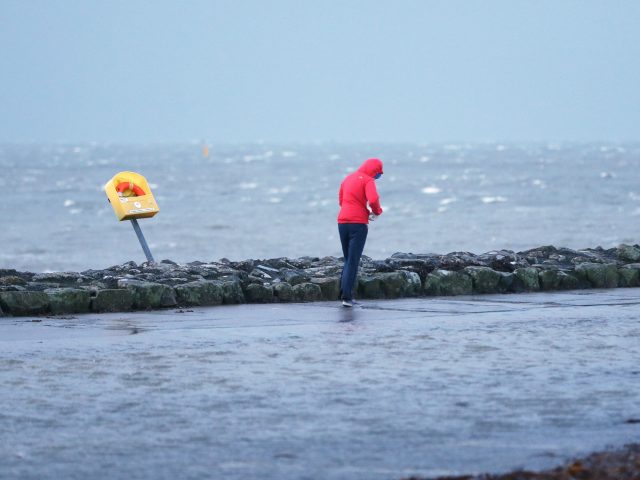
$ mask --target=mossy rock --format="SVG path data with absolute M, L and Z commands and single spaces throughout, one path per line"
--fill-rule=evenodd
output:
M 586 271 L 583 269 L 579 269 L 575 268 L 572 270 L 564 272 L 567 276 L 561 277 L 561 289 L 588 289 L 592 288 L 592 286 L 588 279 Z
M 91 302 L 91 296 L 89 291 L 80 289 L 68 288 L 56 288 L 46 290 L 45 293 L 49 296 L 50 308 L 51 313 L 55 314 L 86 313 L 90 312 Z
M 118 286 L 130 290 L 133 298 L 133 308 L 138 310 L 164 308 L 176 306 L 177 302 L 175 292 L 173 288 L 167 285 L 151 282 L 132 280 L 127 279 L 118 281 Z
M 445 296 L 468 295 L 473 293 L 473 281 L 471 277 L 464 272 L 460 272 L 445 270 L 435 270 L 426 277 L 422 292 L 428 295 L 441 295 Z
M 357 278 L 356 297 L 359 298 L 378 299 L 383 298 L 382 284 L 381 280 L 378 276 L 364 275 Z
M 376 274 L 375 277 L 379 279 L 383 296 L 386 298 L 397 298 L 417 296 L 420 292 L 422 285 L 420 277 L 416 272 L 412 272 L 401 270 L 401 271 L 381 273 Z
M 223 304 L 236 304 L 245 303 L 245 298 L 239 281 L 235 280 L 236 281 L 223 281 L 220 285 L 222 289 L 223 300 Z
M 319 285 L 307 282 L 306 283 L 296 284 L 292 289 L 294 300 L 300 302 L 307 302 L 318 301 L 322 299 L 322 291 Z
M 244 290 L 245 300 L 250 303 L 272 303 L 274 298 L 274 294 L 273 289 L 269 286 L 260 284 L 252 283 L 247 286 Z
M 479 267 L 474 266 L 470 267 L 466 267 L 463 271 L 472 278 L 474 292 L 482 294 L 485 293 L 495 293 L 499 292 L 499 287 L 502 275 L 499 273 L 488 267 Z
M 636 287 L 640 286 L 640 264 L 635 263 L 626 265 L 618 269 L 618 287 Z
M 559 290 L 572 290 L 589 288 L 588 281 L 580 275 L 576 275 L 575 271 L 570 273 L 562 271 L 558 272 L 559 284 Z
M 556 269 L 550 269 L 546 270 L 539 271 L 538 277 L 541 290 L 550 291 L 559 290 L 561 286 L 561 272 Z
M 622 244 L 616 248 L 616 255 L 619 260 L 625 263 L 635 263 L 640 261 L 640 249 L 634 246 Z
M 523 268 L 518 268 L 513 272 L 516 278 L 521 281 L 525 291 L 536 291 L 540 290 L 539 277 L 539 273 L 537 268 L 531 267 L 527 267 Z
M 102 313 L 111 312 L 119 312 L 128 311 L 133 308 L 133 295 L 131 291 L 127 289 L 105 289 L 96 292 L 96 296 L 91 299 L 91 311 Z
M 438 264 L 436 256 L 420 256 L 423 258 L 418 258 L 418 256 L 411 254 L 396 253 L 386 260 L 385 262 L 393 268 L 393 269 L 400 270 L 410 271 L 418 274 L 422 282 L 428 275 L 431 272 L 436 268 Z
M 526 291 L 523 282 L 512 272 L 497 272 L 500 276 L 500 281 L 496 290 L 500 293 L 512 292 L 517 293 Z
M 459 295 L 469 295 L 473 293 L 473 281 L 470 276 L 462 272 L 447 271 L 448 273 L 441 278 L 441 291 L 442 295 L 450 296 Z
M 426 275 L 423 285 L 422 289 L 422 293 L 427 296 L 441 296 L 441 281 L 442 277 L 436 274 L 436 271 Z
M 585 275 L 588 281 L 593 288 L 614 288 L 618 286 L 618 270 L 616 265 L 612 263 L 611 264 L 589 263 L 581 263 L 575 269 L 577 273 L 581 273 Z
M 274 296 L 277 301 L 284 302 L 290 302 L 294 300 L 293 289 L 289 283 L 285 282 L 281 282 L 273 284 L 273 290 Z
M 0 306 L 5 314 L 17 316 L 27 316 L 44 314 L 50 312 L 50 302 L 49 297 L 45 292 L 25 291 L 5 291 L 0 293 Z
M 281 270 L 280 274 L 281 274 L 283 280 L 293 286 L 303 283 L 308 282 L 308 277 L 296 270 L 286 268 Z
M 203 306 L 220 305 L 223 301 L 223 290 L 222 285 L 218 282 L 207 280 L 199 280 L 175 286 L 176 299 L 178 304 L 184 306 Z
M 340 295 L 340 278 L 336 277 L 330 277 L 326 278 L 312 278 L 310 282 L 319 286 L 321 290 L 322 294 L 322 298 L 325 300 L 338 300 Z

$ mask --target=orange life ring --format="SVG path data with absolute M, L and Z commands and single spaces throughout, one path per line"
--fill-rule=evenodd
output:
M 116 191 L 120 193 L 124 193 L 124 192 L 129 190 L 133 192 L 136 196 L 141 196 L 145 195 L 145 193 L 143 189 L 132 182 L 120 182 L 116 187 Z

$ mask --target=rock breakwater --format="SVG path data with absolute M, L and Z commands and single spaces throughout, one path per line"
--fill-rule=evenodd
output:
M 95 312 L 108 312 L 243 303 L 303 302 L 338 299 L 342 260 L 334 257 L 304 257 L 296 259 L 282 258 L 233 262 L 225 259 L 215 262 L 193 262 L 181 265 L 167 259 L 155 264 L 129 262 L 102 270 L 88 270 L 81 272 L 35 273 L 0 268 L 0 316 L 56 315 Z M 384 260 L 362 257 L 356 296 L 369 299 L 497 293 L 510 293 L 595 288 L 640 287 L 640 245 L 621 245 L 611 249 L 601 248 L 578 250 L 545 246 L 517 253 L 509 250 L 493 251 L 478 255 L 467 252 L 453 252 L 445 255 L 397 253 Z

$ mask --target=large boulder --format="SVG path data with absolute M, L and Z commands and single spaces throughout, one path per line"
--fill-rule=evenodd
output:
M 247 273 L 251 272 L 255 266 L 256 262 L 252 259 L 249 259 L 237 262 L 232 262 L 230 263 L 231 267 L 237 270 L 241 270 Z
M 275 278 L 273 272 L 263 270 L 267 267 L 263 267 L 261 268 L 256 268 L 251 271 L 248 277 L 251 280 L 256 280 L 261 283 L 271 281 Z
M 120 288 L 125 288 L 131 291 L 133 298 L 133 308 L 138 310 L 164 308 L 177 306 L 177 302 L 175 292 L 173 288 L 169 286 L 157 283 L 135 280 L 126 279 L 117 281 Z
M 321 287 L 317 285 L 312 283 L 307 283 L 296 284 L 292 289 L 293 296 L 295 301 L 302 302 L 318 301 L 322 299 L 322 292 Z
M 283 280 L 293 286 L 303 283 L 308 281 L 308 277 L 301 271 L 294 269 L 285 268 L 280 271 Z
M 331 277 L 325 278 L 317 277 L 311 279 L 310 282 L 319 286 L 321 290 L 322 294 L 322 298 L 325 300 L 338 300 L 340 295 L 340 278 L 336 277 Z
M 516 278 L 521 284 L 525 291 L 536 291 L 540 290 L 539 277 L 539 273 L 537 269 L 533 267 L 527 267 L 525 268 L 519 268 L 514 270 L 514 274 Z
M 640 249 L 634 246 L 622 244 L 617 247 L 616 251 L 616 255 L 619 260 L 625 263 L 635 263 L 640 261 Z
M 50 306 L 49 301 L 49 297 L 45 292 L 25 291 L 4 291 L 0 293 L 0 307 L 6 314 L 10 314 L 16 316 L 27 316 L 44 314 L 49 312 Z
M 618 269 L 618 274 L 619 278 L 618 285 L 620 287 L 636 287 L 640 286 L 640 263 L 635 263 L 631 264 L 628 264 Z
M 561 279 L 560 271 L 557 269 L 546 269 L 540 271 L 538 275 L 539 280 L 540 288 L 545 291 L 552 291 L 560 289 Z
M 577 265 L 575 271 L 579 274 L 583 274 L 593 288 L 614 288 L 618 286 L 618 270 L 616 265 L 612 263 L 608 264 L 594 263 L 585 262 Z
M 273 284 L 273 288 L 274 298 L 275 299 L 280 302 L 290 302 L 294 300 L 293 291 L 292 287 L 289 283 L 285 282 L 280 282 Z
M 501 272 L 497 272 L 500 276 L 500 280 L 497 289 L 498 293 L 512 292 L 516 293 L 520 292 L 525 291 L 524 286 L 520 279 L 516 276 L 514 272 Z
M 562 271 L 558 272 L 559 284 L 559 290 L 572 290 L 589 288 L 590 286 L 587 280 L 582 275 L 578 274 L 577 275 L 575 271 L 571 272 L 567 272 Z
M 530 270 L 522 269 L 518 272 L 513 273 L 514 279 L 513 283 L 509 291 L 517 293 L 521 292 L 542 290 L 546 291 L 569 290 L 585 288 L 591 287 L 584 275 L 573 272 L 568 273 L 561 270 L 554 266 L 548 266 L 541 269 L 530 267 Z M 534 270 L 537 277 L 537 283 L 534 277 Z
M 273 302 L 274 297 L 274 293 L 272 287 L 267 285 L 253 283 L 246 286 L 244 290 L 245 300 L 250 303 L 269 303 Z
M 423 286 L 423 292 L 427 295 L 442 295 L 447 296 L 472 294 L 473 290 L 473 282 L 471 277 L 465 273 L 439 269 L 428 275 Z
M 200 280 L 177 285 L 174 287 L 177 303 L 183 306 L 201 306 L 220 305 L 223 301 L 223 288 L 219 282 L 208 280 Z
M 481 264 L 478 266 L 487 266 L 499 272 L 511 272 L 518 268 L 528 266 L 528 263 L 516 253 L 510 250 L 501 250 L 497 251 L 492 251 L 477 256 L 473 261 Z
M 396 298 L 417 296 L 420 292 L 422 285 L 419 273 L 402 270 L 401 271 L 382 273 L 378 273 L 375 275 L 380 281 L 382 292 L 385 298 Z
M 49 289 L 44 292 L 49 296 L 50 309 L 51 313 L 56 314 L 85 313 L 90 312 L 91 300 L 91 296 L 89 291 L 85 290 L 66 287 L 68 288 L 59 288 Z
M 289 259 L 285 257 L 278 257 L 280 258 L 266 259 L 260 261 L 258 267 L 265 266 L 269 267 L 277 271 L 280 271 L 284 269 L 295 269 L 295 267 L 289 263 Z
M 430 296 L 437 296 L 441 295 L 441 276 L 436 274 L 437 270 L 432 273 L 428 274 L 424 279 L 422 291 L 423 295 Z
M 223 298 L 223 304 L 235 304 L 244 303 L 245 299 L 244 294 L 242 290 L 240 281 L 236 280 L 231 281 L 224 281 L 221 283 Z
M 454 271 L 459 271 L 469 266 L 481 266 L 488 267 L 490 266 L 478 258 L 478 256 L 470 252 L 459 251 L 447 253 L 446 255 L 437 255 L 437 268 L 440 269 Z
M 499 287 L 502 275 L 488 267 L 467 267 L 463 270 L 472 278 L 474 293 L 496 293 L 501 290 Z
M 434 254 L 422 254 L 400 253 L 395 253 L 385 261 L 389 265 L 396 270 L 406 270 L 414 272 L 420 276 L 421 280 L 425 279 L 427 275 L 439 266 L 439 256 Z
M 559 274 L 561 279 L 560 284 L 560 289 L 563 290 L 584 289 L 588 289 L 593 288 L 587 277 L 586 271 L 573 268 L 572 270 L 562 271 L 565 275 L 563 276 Z
M 378 299 L 383 298 L 383 293 L 381 280 L 378 276 L 368 275 L 360 275 L 357 279 L 356 293 L 355 297 L 361 298 Z
M 133 308 L 133 295 L 131 290 L 127 289 L 106 289 L 102 290 L 98 290 L 95 296 L 91 300 L 91 311 L 102 313 L 105 312 L 119 312 L 128 311 Z

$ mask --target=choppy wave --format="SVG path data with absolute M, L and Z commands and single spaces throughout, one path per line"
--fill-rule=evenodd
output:
M 380 259 L 398 251 L 416 252 L 485 251 L 501 248 L 520 250 L 549 243 L 576 248 L 601 245 L 606 247 L 639 238 L 636 227 L 640 198 L 640 144 L 430 144 L 277 145 L 259 144 L 228 146 L 210 145 L 206 157 L 199 143 L 179 145 L 0 145 L 0 210 L 4 221 L 0 236 L 2 267 L 36 270 L 76 270 L 103 267 L 132 259 L 141 262 L 144 258 L 130 225 L 117 221 L 101 189 L 105 182 L 120 170 L 136 170 L 148 178 L 162 211 L 154 218 L 140 222 L 157 259 L 170 258 L 178 261 L 255 258 L 313 255 L 342 255 L 336 238 L 337 190 L 343 177 L 357 168 L 365 158 L 376 156 L 385 161 L 385 174 L 377 184 L 386 213 L 370 227 L 365 254 Z M 212 230 L 211 225 L 225 225 L 229 228 Z

